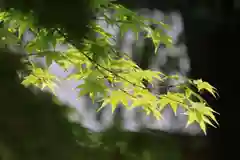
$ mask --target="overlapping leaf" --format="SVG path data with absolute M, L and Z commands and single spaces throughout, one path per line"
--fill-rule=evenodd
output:
M 208 82 L 202 81 L 202 79 L 198 79 L 200 80 L 193 80 L 192 83 L 195 84 L 199 91 L 204 90 L 206 90 L 210 93 L 215 97 L 217 96 L 217 93 L 216 88 L 209 84 Z

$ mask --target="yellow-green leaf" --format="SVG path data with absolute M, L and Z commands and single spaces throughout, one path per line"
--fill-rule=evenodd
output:
M 193 85 L 194 83 L 197 87 L 199 91 L 204 90 L 206 90 L 210 93 L 215 97 L 218 95 L 217 92 L 216 88 L 211 85 L 207 82 L 203 81 L 200 79 L 198 80 L 193 80 Z

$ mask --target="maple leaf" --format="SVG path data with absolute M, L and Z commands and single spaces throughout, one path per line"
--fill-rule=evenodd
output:
M 104 101 L 101 106 L 98 110 L 98 111 L 100 110 L 108 104 L 110 104 L 112 108 L 112 113 L 114 112 L 117 107 L 119 103 L 121 103 L 126 106 L 128 106 L 129 101 L 133 98 L 132 97 L 126 93 L 120 90 L 113 90 L 108 97 L 109 98 L 105 98 Z
M 192 108 L 196 109 L 197 111 L 203 115 L 208 117 L 214 121 L 217 125 L 219 125 L 213 113 L 220 114 L 218 113 L 211 108 L 207 106 L 205 105 L 207 104 L 196 102 L 192 102 Z
M 217 127 L 210 121 L 212 120 L 218 125 L 219 125 L 213 113 L 217 113 L 214 110 L 207 106 L 203 103 L 196 102 L 192 102 L 192 106 L 186 113 L 187 116 L 188 114 L 188 121 L 186 127 L 187 127 L 191 124 L 195 122 L 197 122 L 202 130 L 203 130 L 204 134 L 206 134 L 206 124 L 208 124 L 214 127 Z
M 185 97 L 184 94 L 178 93 L 173 93 L 169 92 L 165 95 L 162 95 L 160 98 L 159 102 L 160 108 L 161 110 L 167 106 L 169 104 L 171 107 L 175 115 L 177 114 L 177 110 L 179 105 L 182 104 L 180 105 L 186 106 L 186 104 L 184 102 Z
M 210 93 L 216 98 L 216 96 L 218 96 L 216 88 L 209 84 L 208 82 L 202 81 L 202 79 L 198 79 L 200 80 L 193 80 L 192 83 L 195 84 L 198 90 L 198 91 L 205 90 L 206 90 Z
M 84 79 L 84 83 L 78 86 L 79 87 L 76 87 L 81 89 L 79 93 L 79 96 L 84 96 L 82 95 L 90 94 L 91 97 L 94 103 L 95 98 L 99 93 L 104 94 L 106 93 L 106 89 L 107 89 L 105 85 L 104 84 L 104 79 L 100 79 L 101 75 L 102 76 L 99 72 L 95 71 L 92 72 L 92 73 L 88 75 L 89 76 Z

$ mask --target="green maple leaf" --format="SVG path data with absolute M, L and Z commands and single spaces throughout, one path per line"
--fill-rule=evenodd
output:
M 22 82 L 23 85 L 27 87 L 32 84 L 34 84 L 38 81 L 38 77 L 32 75 L 28 75 L 30 76 L 25 77 L 23 81 Z
M 119 103 L 121 103 L 125 106 L 128 107 L 128 103 L 132 98 L 131 96 L 124 92 L 120 90 L 112 90 L 114 91 L 110 91 L 110 95 L 106 98 L 104 100 L 101 106 L 98 110 L 98 111 L 100 110 L 108 104 L 110 104 L 112 108 L 112 113 L 114 112 L 117 107 Z
M 134 89 L 136 94 L 133 96 L 137 98 L 132 99 L 132 107 L 142 107 L 143 109 L 146 113 L 148 116 L 151 112 L 155 118 L 160 119 L 162 118 L 161 113 L 159 109 L 158 98 L 150 92 L 148 90 L 144 89 Z
M 104 93 L 106 88 L 106 87 L 103 86 L 103 84 L 95 81 L 85 80 L 83 84 L 79 85 L 80 86 L 76 87 L 81 89 L 79 93 L 79 96 L 82 96 L 87 94 L 91 94 L 91 97 L 94 101 L 94 97 L 99 93 Z
M 160 98 L 159 103 L 161 111 L 164 107 L 165 109 L 165 106 L 169 104 L 171 107 L 175 115 L 176 115 L 178 107 L 180 104 L 185 107 L 187 105 L 184 102 L 185 98 L 184 94 L 179 93 L 175 93 L 169 92 L 165 95 L 162 95 Z
M 206 124 L 204 120 L 204 115 L 200 114 L 199 112 L 193 111 L 189 111 L 186 113 L 188 116 L 188 120 L 186 126 L 187 127 L 191 124 L 195 122 L 197 122 L 204 133 L 205 135 L 206 133 Z
M 135 99 L 135 103 L 134 101 L 132 105 L 134 107 L 139 105 L 144 104 L 150 103 L 157 102 L 157 100 L 158 100 L 156 96 L 147 90 L 145 89 L 141 89 L 136 87 L 135 89 L 134 87 L 134 97 L 138 97 Z
M 186 115 L 188 115 L 188 121 L 186 127 L 193 123 L 193 122 L 197 122 L 202 130 L 203 130 L 204 134 L 206 134 L 206 124 L 208 124 L 214 127 L 217 127 L 210 121 L 212 120 L 218 125 L 219 125 L 214 115 L 213 114 L 215 111 L 209 107 L 204 104 L 205 103 L 196 102 L 192 102 L 192 107 L 187 111 Z
M 188 120 L 186 126 L 187 127 L 196 121 L 197 122 L 198 122 L 198 118 L 196 112 L 192 111 L 193 112 L 189 111 L 185 114 L 188 115 Z
M 62 53 L 61 52 L 51 51 L 42 51 L 44 52 L 39 52 L 37 53 L 37 57 L 45 57 L 47 66 L 48 67 L 51 65 L 54 60 L 56 61 L 60 58 L 61 58 Z
M 203 81 L 200 79 L 198 80 L 193 80 L 192 83 L 195 84 L 198 90 L 198 91 L 205 90 L 206 90 L 210 93 L 216 98 L 216 96 L 218 96 L 216 88 L 211 85 L 207 82 Z
M 135 34 L 135 38 L 138 40 L 139 33 L 143 30 L 139 27 L 139 26 L 133 23 L 123 23 L 120 27 L 120 35 L 123 37 L 125 34 L 126 33 L 130 30 Z
M 128 95 L 122 91 L 118 90 L 114 90 L 116 91 L 112 91 L 110 96 L 109 99 L 110 102 L 112 106 L 112 111 L 113 113 L 115 109 L 120 102 L 124 105 L 127 106 L 128 106 L 128 102 L 130 98 L 129 95 Z
M 203 103 L 196 102 L 192 102 L 192 108 L 193 108 L 201 114 L 205 116 L 210 118 L 212 120 L 218 125 L 219 125 L 213 113 L 220 114 L 216 112 L 211 108 L 207 106 Z
M 142 74 L 144 79 L 149 80 L 147 81 L 152 82 L 154 78 L 158 80 L 162 81 L 162 78 L 159 76 L 164 74 L 163 73 L 158 71 L 146 70 L 143 71 L 139 73 Z
M 103 76 L 100 72 L 96 71 L 92 71 L 84 80 L 84 83 L 78 86 L 77 88 L 79 88 L 82 90 L 79 92 L 79 96 L 84 96 L 82 95 L 90 94 L 91 97 L 93 102 L 94 102 L 95 98 L 98 94 L 105 94 L 106 89 L 107 89 L 105 85 L 104 84 L 104 79 L 102 78 Z
M 162 111 L 164 108 L 165 110 L 165 108 L 169 103 L 169 99 L 163 96 L 162 96 L 158 102 L 159 106 L 159 110 Z

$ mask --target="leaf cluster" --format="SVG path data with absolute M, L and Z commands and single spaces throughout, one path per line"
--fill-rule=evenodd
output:
M 23 14 L 13 9 L 9 11 L 0 13 L 0 20 L 4 22 L 3 26 L 0 30 L 1 39 L 0 46 L 13 45 L 18 45 L 22 47 L 27 54 L 24 58 L 32 64 L 29 66 L 31 73 L 25 77 L 22 83 L 26 86 L 30 85 L 34 85 L 42 89 L 48 86 L 54 93 L 54 87 L 57 77 L 48 73 L 47 69 L 42 69 L 35 66 L 30 57 L 44 57 L 48 68 L 54 61 L 66 70 L 71 66 L 75 67 L 77 71 L 66 78 L 71 79 L 84 80 L 84 83 L 76 87 L 80 90 L 79 96 L 88 95 L 95 101 L 101 103 L 100 109 L 104 107 L 108 104 L 111 104 L 113 112 L 120 103 L 130 109 L 137 107 L 141 107 L 148 115 L 151 114 L 158 119 L 163 118 L 161 113 L 166 107 L 170 106 L 176 115 L 178 107 L 183 107 L 188 118 L 187 126 L 195 122 L 199 123 L 202 130 L 206 133 L 206 124 L 214 126 L 213 122 L 217 123 L 214 112 L 205 100 L 201 97 L 200 92 L 204 89 L 216 97 L 216 89 L 207 82 L 200 80 L 191 80 L 185 77 L 186 83 L 173 86 L 183 90 L 183 92 L 173 92 L 167 89 L 171 86 L 164 86 L 167 90 L 167 94 L 153 94 L 144 82 L 146 82 L 154 87 L 157 84 L 161 84 L 170 79 L 178 79 L 179 75 L 173 76 L 169 76 L 159 71 L 147 70 L 142 69 L 128 57 L 126 53 L 122 53 L 112 42 L 118 40 L 113 35 L 104 30 L 101 26 L 96 23 L 96 19 L 93 19 L 88 25 L 90 30 L 83 39 L 79 39 L 78 43 L 67 34 L 64 30 L 57 28 L 40 28 L 33 22 L 34 14 Z M 100 1 L 92 1 L 94 12 L 103 18 L 98 19 L 104 21 L 109 25 L 115 25 L 119 27 L 122 36 L 129 30 L 133 31 L 137 40 L 139 34 L 144 32 L 147 38 L 151 38 L 156 52 L 161 42 L 171 47 L 171 38 L 164 32 L 169 26 L 151 19 L 140 16 L 121 5 L 113 3 L 108 0 L 102 0 Z M 23 46 L 22 41 L 23 32 L 30 30 L 35 34 L 35 38 Z M 56 44 L 68 44 L 68 50 L 64 51 L 56 51 Z M 153 29 L 149 26 L 149 22 L 160 25 L 162 29 Z M 197 88 L 198 92 L 193 91 L 189 86 L 193 86 Z M 106 14 L 108 11 L 113 13 L 111 17 Z

